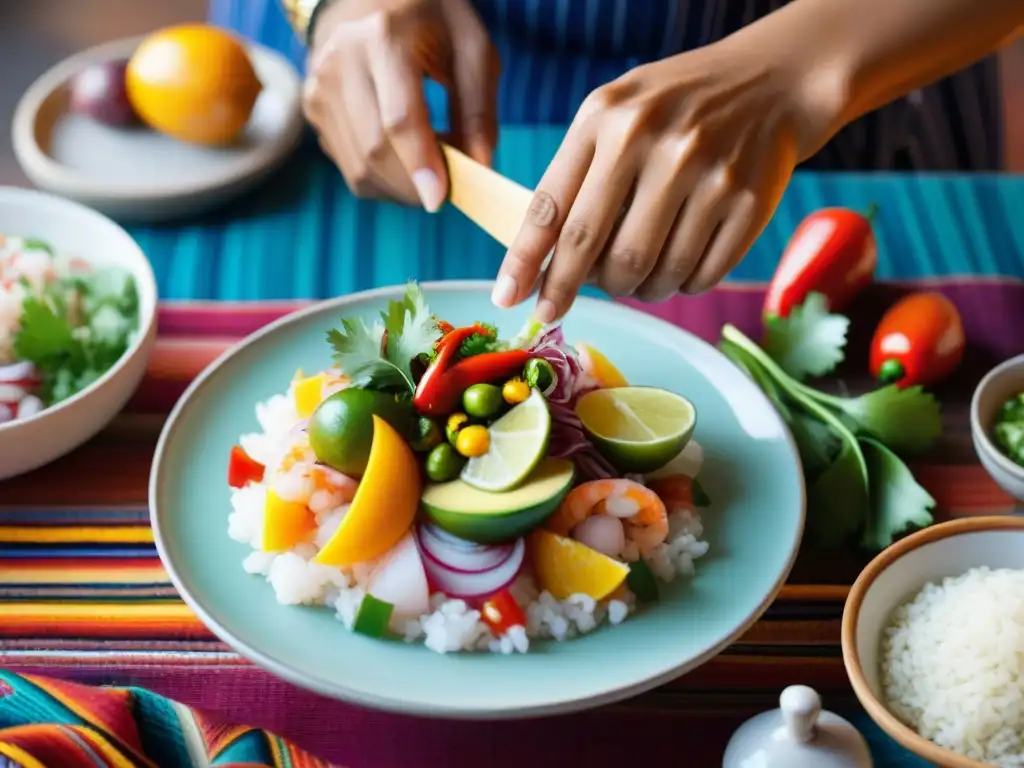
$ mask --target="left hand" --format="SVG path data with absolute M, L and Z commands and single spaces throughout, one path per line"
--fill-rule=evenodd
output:
M 502 264 L 494 294 L 495 304 L 505 307 L 519 303 L 532 293 L 546 255 L 556 249 L 542 282 L 535 318 L 550 323 L 567 312 L 584 281 L 595 282 L 611 296 L 635 295 L 646 301 L 662 301 L 677 292 L 697 293 L 713 287 L 739 262 L 771 217 L 798 161 L 824 143 L 822 125 L 801 102 L 799 78 L 771 61 L 772 53 L 728 40 L 638 68 L 589 94 L 536 190 L 529 213 Z

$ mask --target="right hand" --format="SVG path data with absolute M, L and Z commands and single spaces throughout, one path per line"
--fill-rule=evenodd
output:
M 499 59 L 480 20 L 467 0 L 336 0 L 319 15 L 311 44 L 304 99 L 304 113 L 319 135 L 321 146 L 339 167 L 349 188 L 359 197 L 389 198 L 412 204 L 418 201 L 429 211 L 437 210 L 449 193 L 446 166 L 430 121 L 423 88 L 425 75 L 448 89 L 450 109 L 450 141 L 478 161 L 489 165 L 497 137 L 496 103 Z

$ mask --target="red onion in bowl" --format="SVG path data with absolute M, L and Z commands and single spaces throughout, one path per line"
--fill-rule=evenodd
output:
M 14 420 L 15 416 L 15 409 L 4 403 L 0 403 L 0 425 Z
M 88 66 L 73 78 L 70 85 L 71 94 L 70 107 L 72 112 L 89 116 L 102 123 L 113 126 L 129 126 L 138 123 L 138 117 L 128 97 L 126 83 L 127 60 L 97 62 Z
M 34 365 L 30 362 L 19 362 L 11 364 L 5 365 L 0 365 L 0 384 L 12 384 L 21 385 L 25 383 L 32 382 L 38 383 L 39 377 Z
M 430 534 L 424 534 L 424 526 L 420 525 L 417 530 L 417 540 L 424 555 L 423 564 L 432 590 L 441 592 L 449 597 L 471 601 L 486 597 L 503 589 L 513 582 L 521 570 L 525 557 L 526 549 L 524 540 L 520 538 L 510 545 L 501 545 L 512 548 L 506 558 L 490 569 L 471 572 L 457 570 L 428 552 L 424 543 Z M 488 549 L 500 549 L 500 547 L 488 547 Z
M 0 383 L 0 402 L 17 404 L 28 394 L 27 389 L 19 385 L 3 383 Z
M 514 549 L 514 543 L 506 543 L 498 545 L 483 545 L 461 539 L 430 523 L 420 523 L 418 533 L 421 548 L 426 559 L 430 559 L 447 569 L 457 573 L 474 574 L 492 570 L 502 565 L 511 555 Z
M 41 399 L 33 395 L 28 395 L 22 399 L 18 405 L 17 414 L 18 419 L 28 418 L 41 412 L 44 408 L 44 404 Z

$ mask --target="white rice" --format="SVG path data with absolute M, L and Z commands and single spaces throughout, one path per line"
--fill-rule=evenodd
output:
M 1001 768 L 1024 767 L 1024 570 L 973 568 L 962 575 L 926 585 L 913 599 L 897 608 L 891 616 L 882 640 L 882 671 L 884 691 L 892 712 L 925 738 L 956 753 Z
M 243 561 L 244 571 L 266 578 L 280 605 L 322 605 L 334 611 L 337 619 L 350 630 L 365 593 L 365 581 L 369 571 L 366 566 L 342 569 L 311 562 L 340 524 L 349 506 L 329 493 L 318 491 L 300 473 L 276 471 L 287 452 L 302 438 L 293 430 L 299 420 L 291 393 L 274 396 L 256 406 L 256 415 L 262 432 L 240 436 L 240 445 L 251 457 L 269 468 L 263 482 L 232 491 L 228 536 L 254 549 Z M 509 588 L 526 615 L 526 625 L 496 638 L 474 609 L 461 600 L 448 598 L 439 592 L 431 596 L 431 612 L 405 622 L 401 635 L 407 643 L 421 642 L 435 652 L 486 651 L 497 653 L 526 653 L 532 640 L 566 641 L 592 631 L 604 622 L 614 626 L 626 620 L 635 609 L 635 596 L 622 586 L 611 598 L 599 602 L 584 594 L 574 594 L 561 601 L 538 589 L 531 576 L 524 571 Z M 669 514 L 669 536 L 646 560 L 655 576 L 665 583 L 694 574 L 694 561 L 708 552 L 700 517 L 695 512 L 679 511 Z M 315 514 L 318 526 L 312 542 L 285 553 L 261 552 L 264 503 L 268 487 L 284 499 L 305 502 Z M 700 447 L 694 441 L 674 463 L 694 477 L 703 459 Z M 638 553 L 626 553 L 626 559 L 636 559 Z

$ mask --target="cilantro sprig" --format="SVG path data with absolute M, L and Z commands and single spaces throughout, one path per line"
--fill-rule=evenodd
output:
M 328 331 L 327 338 L 334 351 L 334 360 L 350 379 L 352 386 L 371 389 L 415 391 L 415 361 L 432 352 L 434 344 L 440 335 L 436 319 L 431 314 L 421 289 L 416 283 L 410 282 L 400 301 L 389 301 L 386 310 L 381 313 L 381 321 L 369 325 L 361 318 L 346 318 L 341 320 L 341 328 Z
M 827 375 L 844 356 L 846 319 L 827 313 L 824 302 L 812 295 L 803 307 L 769 332 L 765 347 L 776 352 L 778 359 L 729 324 L 723 328 L 721 350 L 748 373 L 769 398 L 791 430 L 800 453 L 808 486 L 808 534 L 821 546 L 835 546 L 859 534 L 862 547 L 880 551 L 908 529 L 930 526 L 935 500 L 917 482 L 898 454 L 920 453 L 930 448 L 942 432 L 939 406 L 934 397 L 916 386 L 901 390 L 891 385 L 854 397 L 843 397 L 822 392 L 799 380 L 803 375 Z M 812 321 L 821 324 L 817 329 L 800 325 Z

